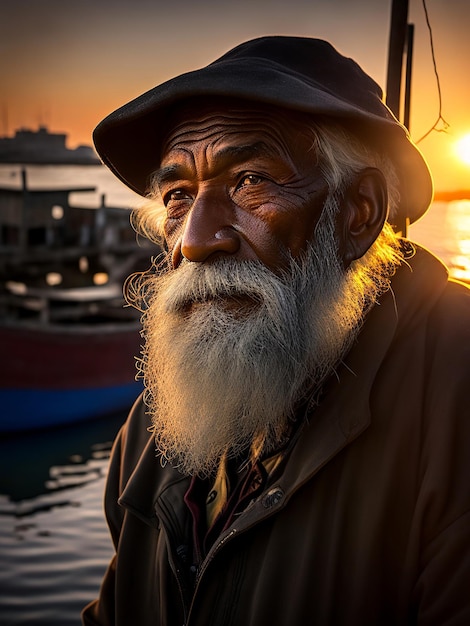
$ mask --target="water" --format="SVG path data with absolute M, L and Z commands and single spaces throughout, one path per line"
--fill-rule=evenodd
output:
M 111 444 L 126 415 L 122 414 L 77 425 L 7 438 L 0 442 L 0 621 L 1 625 L 76 626 L 80 624 L 80 609 L 97 595 L 105 567 L 112 554 L 112 547 L 105 523 L 102 508 L 103 492 Z
M 112 552 L 102 508 L 103 491 L 111 442 L 125 418 L 124 414 L 65 428 L 13 437 L 0 442 L 0 626 L 80 626 L 80 609 L 97 595 L 101 579 Z M 430 249 L 448 264 L 454 276 L 470 280 L 470 201 L 435 203 L 428 215 L 410 229 L 410 237 Z M 83 195 L 74 194 L 71 201 L 80 205 L 99 207 L 101 194 L 105 194 L 107 205 L 127 206 L 136 204 L 137 196 L 128 191 L 102 166 L 75 167 L 65 166 L 57 168 L 36 166 L 27 168 L 28 181 L 31 187 L 54 185 L 97 186 L 96 192 Z M 20 185 L 19 167 L 0 166 L 0 185 Z
M 425 216 L 415 224 L 411 226 L 408 234 L 409 238 L 423 245 L 445 262 L 449 269 L 451 276 L 459 280 L 470 282 L 470 200 L 460 200 L 449 202 L 435 202 Z
M 104 167 L 100 165 L 80 166 L 51 166 L 38 165 L 25 167 L 28 187 L 35 189 L 51 187 L 71 187 L 75 188 L 96 187 L 96 192 L 72 193 L 70 199 L 72 205 L 92 207 L 100 207 L 101 195 L 105 195 L 107 205 L 125 207 L 134 206 L 140 197 L 129 190 L 122 184 Z M 16 165 L 8 165 L 0 164 L 0 186 L 21 187 L 21 167 Z

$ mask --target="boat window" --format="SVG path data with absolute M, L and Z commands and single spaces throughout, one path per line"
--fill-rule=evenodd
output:
M 62 283 L 63 278 L 61 274 L 57 272 L 49 272 L 46 276 L 46 281 L 49 286 L 56 286 Z
M 51 214 L 53 219 L 58 220 L 62 219 L 64 215 L 64 210 L 62 206 L 58 205 L 54 205 L 51 210 Z
M 88 271 L 89 267 L 89 262 L 87 257 L 85 256 L 81 256 L 79 260 L 79 269 L 82 273 L 86 273 Z
M 102 285 L 107 283 L 109 279 L 109 278 L 108 274 L 104 272 L 98 272 L 93 275 L 93 281 L 95 285 Z

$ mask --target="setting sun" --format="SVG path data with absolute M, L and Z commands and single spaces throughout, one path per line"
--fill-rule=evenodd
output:
M 456 142 L 456 150 L 457 154 L 462 161 L 466 164 L 470 166 L 470 133 L 468 133 L 465 135 Z

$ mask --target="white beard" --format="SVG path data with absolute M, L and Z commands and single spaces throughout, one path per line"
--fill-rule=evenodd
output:
M 332 211 L 326 213 L 315 233 L 315 242 L 302 259 L 291 262 L 289 271 L 278 276 L 259 262 L 241 262 L 227 257 L 208 264 L 184 263 L 162 275 L 150 274 L 138 283 L 147 307 L 142 319 L 145 342 L 141 367 L 146 388 L 145 399 L 151 417 L 159 454 L 185 474 L 205 476 L 213 473 L 223 455 L 236 456 L 258 440 L 264 453 L 275 449 L 285 433 L 299 401 L 307 394 L 318 388 L 345 354 L 358 332 L 367 306 L 375 301 L 379 290 L 376 281 L 358 280 L 351 268 L 345 272 L 338 259 Z

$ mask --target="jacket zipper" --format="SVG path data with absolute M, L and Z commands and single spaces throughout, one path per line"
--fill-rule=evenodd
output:
M 217 542 L 199 568 L 196 575 L 194 592 L 193 597 L 196 595 L 199 583 L 204 573 L 215 556 L 223 546 L 226 543 L 233 538 L 233 536 L 237 533 L 237 529 L 232 528 L 228 534 L 223 537 Z

